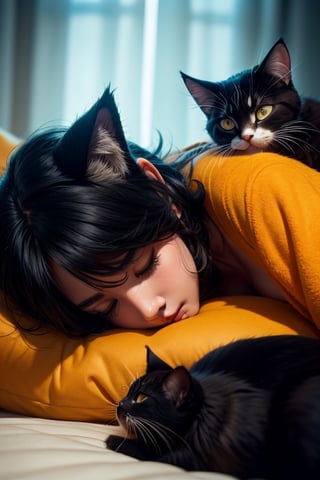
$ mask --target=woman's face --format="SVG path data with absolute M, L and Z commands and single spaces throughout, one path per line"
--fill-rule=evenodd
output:
M 179 321 L 197 314 L 199 310 L 199 293 L 198 276 L 192 255 L 182 240 L 177 235 L 168 239 L 151 244 L 139 250 L 131 264 L 121 273 L 111 276 L 98 278 L 111 282 L 122 281 L 125 276 L 125 281 L 117 286 L 107 287 L 98 289 L 88 285 L 72 275 L 63 268 L 56 264 L 53 265 L 53 271 L 63 293 L 71 302 L 87 312 L 96 313 L 103 315 L 116 326 L 128 328 L 152 328 Z

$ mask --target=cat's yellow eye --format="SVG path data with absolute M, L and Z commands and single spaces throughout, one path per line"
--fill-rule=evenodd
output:
M 256 112 L 256 117 L 259 121 L 263 120 L 268 117 L 271 113 L 273 109 L 274 108 L 270 105 L 266 105 L 259 108 Z
M 235 123 L 230 119 L 229 118 L 225 118 L 220 121 L 220 123 L 221 127 L 225 130 L 231 130 L 235 127 Z
M 148 397 L 148 396 L 142 393 L 139 393 L 135 399 L 136 404 L 137 403 L 141 403 L 147 399 Z

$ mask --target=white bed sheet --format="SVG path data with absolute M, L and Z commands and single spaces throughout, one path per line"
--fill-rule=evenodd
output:
M 127 456 L 106 449 L 104 442 L 108 434 L 120 432 L 117 427 L 91 423 L 52 420 L 21 416 L 0 411 L 0 480 L 118 480 L 175 480 L 228 480 L 232 477 L 219 474 L 203 472 L 186 472 L 173 466 L 154 462 L 142 462 Z

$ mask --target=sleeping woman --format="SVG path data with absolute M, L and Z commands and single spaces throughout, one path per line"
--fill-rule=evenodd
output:
M 49 324 L 71 336 L 80 336 L 108 330 L 112 326 L 136 328 L 152 328 L 183 320 L 198 313 L 201 301 L 223 295 L 258 295 L 288 302 L 310 321 L 320 327 L 320 249 L 316 248 L 320 235 L 320 173 L 296 161 L 273 153 L 261 153 L 249 156 L 222 158 L 206 153 L 192 159 L 192 176 L 182 175 L 178 163 L 166 163 L 158 153 L 151 153 L 126 141 L 112 93 L 108 88 L 93 107 L 67 130 L 55 129 L 41 131 L 27 139 L 11 156 L 7 169 L 0 183 L 0 286 L 8 307 L 15 317 L 18 326 L 32 331 Z M 20 313 L 27 314 L 33 321 L 32 326 L 21 321 Z

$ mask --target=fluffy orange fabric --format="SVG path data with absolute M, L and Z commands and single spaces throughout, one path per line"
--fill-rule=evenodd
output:
M 261 153 L 256 155 L 222 158 L 211 156 L 203 158 L 196 164 L 194 176 L 203 182 L 207 191 L 206 206 L 208 211 L 223 232 L 238 245 L 269 274 L 287 299 L 300 313 L 320 327 L 320 251 L 318 244 L 320 237 L 320 173 L 294 160 L 271 153 Z

